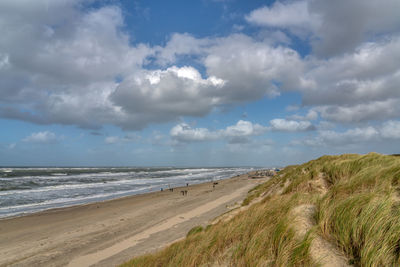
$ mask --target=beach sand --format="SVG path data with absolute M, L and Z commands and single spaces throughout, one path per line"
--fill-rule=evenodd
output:
M 167 190 L 128 197 L 102 202 L 66 208 L 50 210 L 25 216 L 0 220 L 0 266 L 114 266 L 124 262 L 136 255 L 154 251 L 184 237 L 189 230 L 195 226 L 200 225 L 206 226 L 216 217 L 236 207 L 246 196 L 248 191 L 255 186 L 269 178 L 257 179 L 251 179 L 247 174 L 220 181 L 214 188 L 211 182 L 179 188 L 175 188 L 173 192 Z M 181 190 L 187 190 L 187 195 L 182 195 Z

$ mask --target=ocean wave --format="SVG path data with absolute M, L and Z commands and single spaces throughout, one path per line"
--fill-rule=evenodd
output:
M 76 168 L 71 168 L 76 172 L 71 174 L 68 168 L 43 168 L 39 170 L 32 168 L 37 173 L 42 172 L 42 175 L 27 175 L 11 177 L 4 177 L 0 178 L 0 217 L 14 216 L 16 214 L 75 205 L 116 198 L 123 196 L 138 194 L 151 191 L 157 191 L 163 188 L 183 186 L 187 183 L 194 184 L 215 180 L 225 179 L 252 170 L 249 168 L 148 168 L 149 170 L 145 168 L 80 168 L 84 172 L 78 173 Z
M 82 204 L 88 204 L 94 201 L 89 201 L 91 200 L 98 201 L 116 198 L 130 195 L 135 193 L 147 191 L 153 187 L 145 187 L 147 188 L 135 189 L 129 190 L 104 194 L 100 194 L 82 197 L 74 198 L 70 197 L 48 200 L 36 203 L 24 204 L 10 206 L 4 207 L 0 207 L 0 217 L 14 216 L 15 215 L 25 213 L 29 213 L 41 211 L 53 208 L 59 208 Z

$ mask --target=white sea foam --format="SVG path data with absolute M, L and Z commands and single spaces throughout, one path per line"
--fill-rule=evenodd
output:
M 37 211 L 105 200 L 152 191 L 157 191 L 163 188 L 183 186 L 187 183 L 194 184 L 214 180 L 224 179 L 251 170 L 247 168 L 156 168 L 46 168 L 2 168 L 3 174 L 0 180 L 0 217 L 13 216 Z M 13 171 L 12 177 L 7 177 L 8 174 L 3 171 L 9 169 Z

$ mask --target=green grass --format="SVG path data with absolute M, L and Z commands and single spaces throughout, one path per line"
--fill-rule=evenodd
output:
M 217 223 L 206 228 L 196 227 L 192 229 L 184 240 L 175 243 L 165 249 L 153 254 L 144 255 L 133 259 L 121 266 L 208 266 L 214 264 L 225 264 L 229 266 L 310 266 L 317 265 L 310 256 L 309 249 L 314 236 L 319 235 L 333 244 L 347 256 L 349 263 L 359 266 L 400 266 L 400 157 L 372 153 L 365 155 L 352 154 L 337 156 L 325 156 L 301 165 L 287 167 L 267 182 L 252 189 L 243 204 L 250 207 L 229 221 Z M 299 239 L 294 232 L 290 210 L 301 204 L 313 204 L 316 208 L 315 218 L 316 224 L 305 236 Z M 321 194 L 316 185 L 319 179 L 324 179 L 326 194 Z M 252 205 L 252 200 L 261 196 L 265 197 L 262 201 Z
M 190 230 L 189 231 L 187 234 L 187 238 L 188 237 L 195 234 L 203 231 L 203 227 L 201 226 L 196 226 L 194 227 Z

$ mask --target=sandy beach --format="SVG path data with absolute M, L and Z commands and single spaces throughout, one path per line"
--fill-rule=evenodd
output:
M 184 237 L 191 228 L 198 225 L 207 225 L 216 217 L 236 207 L 246 197 L 248 190 L 267 179 L 252 179 L 246 174 L 217 182 L 215 188 L 211 182 L 174 189 L 173 192 L 167 190 L 85 205 L 46 211 L 25 216 L 0 220 L 0 266 L 114 266 L 124 262 L 134 256 L 159 249 L 174 241 Z M 187 195 L 182 195 L 181 190 L 187 190 Z

